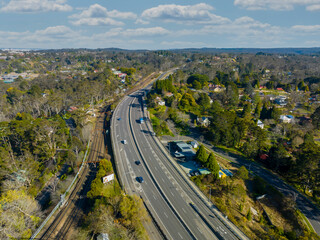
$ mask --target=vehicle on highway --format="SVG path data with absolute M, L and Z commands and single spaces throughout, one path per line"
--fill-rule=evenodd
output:
M 127 144 L 127 141 L 125 140 L 121 141 L 124 143 L 122 144 Z
M 143 183 L 144 181 L 143 177 L 139 176 L 141 177 L 137 177 L 136 179 L 139 183 Z
M 138 159 L 137 161 L 135 161 L 136 166 L 137 165 L 141 165 L 141 163 Z
M 139 121 L 140 121 L 141 125 L 144 121 L 143 117 L 142 116 Z
M 121 119 L 121 117 L 119 117 L 118 120 L 119 122 Z

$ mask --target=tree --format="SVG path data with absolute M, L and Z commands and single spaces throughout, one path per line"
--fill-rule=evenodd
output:
M 247 215 L 248 216 L 246 216 L 249 221 L 253 220 L 252 219 L 252 215 L 251 208 L 249 208 Z
M 236 177 L 241 178 L 239 179 L 247 180 L 249 178 L 248 173 L 249 173 L 245 166 L 241 166 L 236 173 Z
M 201 164 L 205 165 L 207 161 L 208 157 L 207 153 L 206 152 L 205 147 L 202 145 L 201 144 L 196 154 L 196 160 L 200 162 Z
M 235 107 L 233 106 L 237 106 L 239 102 L 239 91 L 237 85 L 234 83 L 232 82 L 227 85 L 226 92 L 228 100 L 229 105 Z
M 27 194 L 22 190 L 10 190 L 1 195 L 0 200 L 0 221 L 1 225 L 0 236 L 1 239 L 11 239 L 30 238 L 33 231 L 40 220 L 40 208 L 37 202 L 32 197 Z
M 208 157 L 207 159 L 206 166 L 211 172 L 215 180 L 216 179 L 219 177 L 219 173 L 220 167 L 218 163 L 215 158 L 214 154 L 211 152 Z
M 320 129 L 320 107 L 318 107 L 311 116 L 312 122 L 312 123 L 316 129 Z
M 248 95 L 253 95 L 251 94 L 255 91 L 254 90 L 250 82 L 248 82 L 248 84 L 247 82 L 244 90 L 244 93 Z

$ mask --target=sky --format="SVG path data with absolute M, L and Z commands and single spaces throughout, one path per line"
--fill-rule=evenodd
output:
M 179 0 L 164 1 L 140 0 L 119 0 L 115 1 L 107 0 L 0 0 L 0 48 L 26 48 L 49 49 L 72 48 L 102 48 L 147 49 L 151 50 L 162 49 L 189 48 L 267 48 L 290 47 L 320 47 L 320 0 L 211 0 L 207 1 Z

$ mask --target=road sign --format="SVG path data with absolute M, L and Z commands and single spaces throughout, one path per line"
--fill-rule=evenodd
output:
M 103 177 L 103 183 L 107 183 L 113 180 L 114 180 L 114 174 L 110 174 L 110 175 Z

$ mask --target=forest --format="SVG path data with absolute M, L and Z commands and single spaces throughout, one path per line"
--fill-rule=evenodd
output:
M 0 71 L 3 78 L 14 77 L 14 81 L 7 83 L 0 81 L 0 221 L 0 239 L 8 239 L 29 238 L 55 204 L 60 200 L 60 196 L 64 193 L 77 171 L 82 160 L 95 123 L 95 117 L 99 108 L 111 104 L 144 77 L 154 72 L 172 67 L 180 63 L 182 57 L 171 54 L 165 57 L 157 52 L 146 52 L 142 53 L 106 51 L 67 50 L 65 51 L 35 51 L 19 52 L 1 51 L 1 55 L 6 55 L 7 59 L 0 59 Z M 125 82 L 112 71 L 116 70 L 126 74 Z M 132 199 L 124 199 L 122 204 L 131 204 Z M 124 233 L 128 235 L 126 228 L 132 228 L 128 224 L 124 224 Z M 51 187 L 51 192 L 47 193 L 47 186 Z

